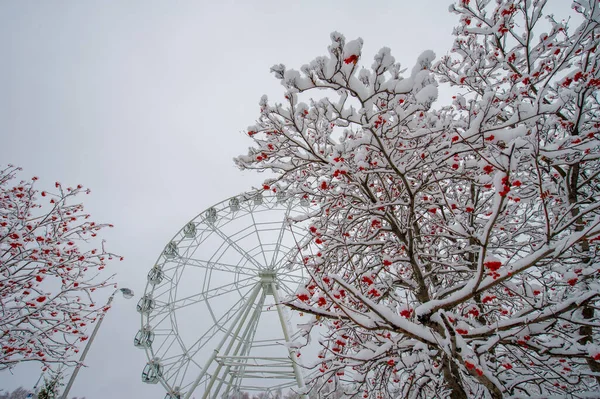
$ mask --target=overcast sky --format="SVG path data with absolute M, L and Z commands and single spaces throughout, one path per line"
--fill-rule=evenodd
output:
M 236 170 L 231 158 L 246 151 L 250 142 L 243 132 L 258 117 L 258 100 L 265 92 L 273 99 L 281 99 L 283 89 L 268 71 L 275 62 L 297 68 L 326 52 L 330 32 L 337 30 L 350 39 L 361 36 L 365 41 L 363 58 L 368 66 L 379 47 L 390 46 L 393 54 L 409 71 L 421 51 L 432 48 L 438 56 L 448 53 L 456 17 L 448 12 L 449 0 L 363 1 L 359 0 L 313 1 L 216 1 L 152 0 L 0 1 L 0 8 L 0 164 L 12 163 L 24 167 L 23 177 L 40 176 L 40 189 L 59 181 L 66 185 L 82 184 L 92 189 L 92 195 L 84 197 L 86 208 L 97 220 L 113 223 L 116 227 L 106 235 L 108 249 L 125 256 L 125 261 L 109 266 L 121 287 L 131 287 L 136 293 L 134 300 L 116 299 L 71 393 L 88 399 L 125 398 L 164 398 L 162 387 L 143 384 L 139 376 L 147 360 L 143 352 L 133 347 L 132 341 L 140 323 L 134 306 L 144 290 L 147 273 L 171 237 L 189 220 L 211 205 L 260 184 L 262 176 Z M 0 373 L 0 388 L 32 387 L 39 376 L 39 365 L 23 366 Z

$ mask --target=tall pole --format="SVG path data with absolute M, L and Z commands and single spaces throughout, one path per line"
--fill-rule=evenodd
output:
M 96 325 L 90 337 L 70 378 L 60 399 L 67 399 L 68 394 L 83 363 L 94 339 L 99 329 L 106 314 L 106 312 L 102 312 Z M 131 290 L 125 289 L 116 289 L 109 298 L 106 306 L 110 306 L 117 292 L 120 291 L 127 297 L 132 294 Z
M 44 375 L 44 373 L 42 373 L 38 379 L 36 383 L 33 388 L 33 392 L 29 392 L 27 396 L 26 395 L 26 399 L 29 398 L 33 398 L 34 394 L 37 395 L 38 392 L 36 392 L 38 388 L 38 386 Z M 59 369 L 59 374 L 60 372 L 60 367 Z

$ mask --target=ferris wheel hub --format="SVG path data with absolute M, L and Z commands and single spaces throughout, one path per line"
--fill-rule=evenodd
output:
M 258 273 L 260 278 L 260 282 L 266 295 L 274 295 L 272 287 L 273 287 L 273 284 L 276 284 L 276 288 L 278 288 L 276 278 L 277 280 L 277 274 L 275 270 L 265 270 Z

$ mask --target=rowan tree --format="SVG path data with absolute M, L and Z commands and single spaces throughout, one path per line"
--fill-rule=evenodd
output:
M 102 270 L 115 255 L 107 252 L 97 236 L 100 230 L 113 225 L 96 223 L 90 220 L 90 215 L 84 212 L 83 205 L 74 201 L 78 195 L 90 192 L 80 185 L 73 187 L 63 187 L 59 182 L 55 183 L 55 191 L 40 191 L 35 189 L 36 176 L 29 181 L 14 181 L 19 168 L 9 166 L 0 171 L 0 346 L 0 370 L 13 367 L 21 362 L 39 361 L 46 367 L 74 364 L 73 354 L 78 352 L 78 345 L 88 339 L 86 331 L 90 323 L 94 323 L 100 312 L 104 312 L 109 309 L 94 302 L 94 291 L 109 284 L 109 278 L 103 277 Z
M 306 237 L 299 237 L 300 261 L 311 278 L 287 304 L 314 317 L 304 327 L 308 333 L 321 323 L 327 329 L 311 389 L 315 392 L 345 391 L 347 396 L 368 398 L 399 397 L 580 397 L 598 394 L 600 378 L 598 248 L 600 237 L 599 158 L 600 130 L 598 45 L 600 38 L 600 4 L 595 0 L 579 0 L 572 3 L 578 18 L 568 22 L 548 14 L 546 1 L 518 0 L 510 1 L 462 0 L 450 8 L 460 19 L 453 48 L 437 62 L 432 51 L 423 52 L 409 74 L 404 72 L 386 47 L 378 52 L 370 68 L 361 66 L 362 39 L 346 41 L 342 34 L 332 33 L 328 56 L 319 57 L 297 71 L 278 64 L 271 69 L 285 88 L 285 102 L 272 104 L 263 96 L 257 122 L 247 130 L 254 143 L 248 154 L 235 159 L 239 168 L 273 172 L 263 188 L 311 200 L 313 210 L 304 219 L 309 225 Z M 454 96 L 437 100 L 439 84 L 452 88 Z

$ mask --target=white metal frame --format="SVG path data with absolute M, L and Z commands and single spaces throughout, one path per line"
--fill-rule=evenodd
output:
M 282 297 L 294 294 L 298 285 L 304 282 L 303 270 L 290 260 L 298 255 L 294 238 L 306 236 L 306 225 L 288 222 L 290 218 L 310 212 L 309 204 L 275 195 L 253 192 L 225 200 L 203 212 L 183 227 L 167 245 L 150 272 L 162 271 L 162 281 L 148 281 L 144 297 L 153 298 L 155 306 L 150 312 L 141 312 L 141 329 L 151 329 L 154 335 L 152 345 L 143 348 L 150 362 L 159 362 L 163 372 L 159 381 L 167 391 L 167 396 L 189 399 L 203 389 L 202 399 L 228 398 L 242 391 L 273 391 L 290 388 L 302 392 L 305 388 L 302 368 L 292 343 L 299 337 L 289 329 L 289 313 L 282 305 Z M 281 331 L 280 337 L 264 339 L 255 335 L 262 316 L 273 308 L 276 312 Z M 199 333 L 181 336 L 180 323 L 189 324 L 189 310 L 198 308 L 207 311 L 212 321 L 193 328 Z M 201 272 L 202 277 L 195 292 L 182 292 L 181 285 L 189 284 L 190 278 L 187 272 Z M 285 355 L 272 356 L 256 354 L 264 348 L 265 353 L 277 346 L 285 349 Z M 185 309 L 188 315 L 181 319 L 177 315 Z

